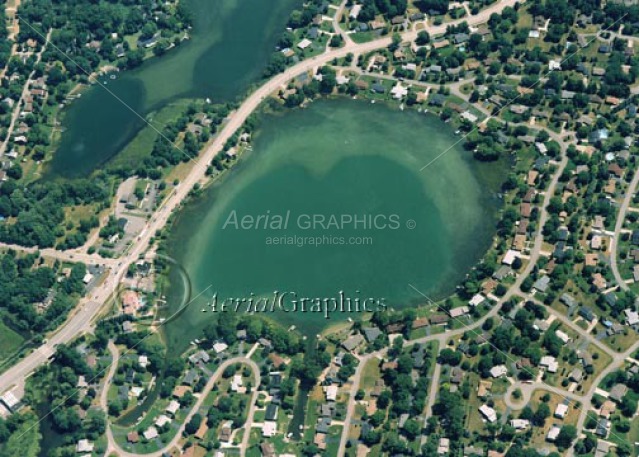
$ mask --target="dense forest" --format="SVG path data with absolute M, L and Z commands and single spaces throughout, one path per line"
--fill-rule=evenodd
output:
M 84 264 L 77 264 L 71 268 L 69 276 L 58 282 L 57 277 L 57 268 L 41 265 L 37 254 L 32 254 L 22 257 L 17 257 L 12 251 L 0 257 L 0 311 L 5 312 L 5 318 L 15 327 L 23 331 L 42 332 L 53 329 L 58 325 L 75 302 L 75 298 L 83 293 L 84 287 L 82 280 L 86 272 Z M 55 290 L 55 295 L 46 309 L 39 313 L 36 309 L 35 303 L 44 303 L 51 290 Z
M 147 0 L 136 2 L 127 1 L 99 2 L 87 0 L 55 1 L 47 0 L 31 0 L 21 5 L 20 12 L 21 20 L 27 25 L 20 28 L 19 42 L 23 42 L 30 38 L 42 44 L 47 31 L 52 28 L 53 32 L 51 39 L 54 46 L 49 47 L 44 56 L 44 61 L 63 61 L 68 78 L 96 71 L 102 60 L 112 61 L 117 59 L 116 45 L 121 44 L 127 52 L 123 66 L 131 67 L 141 63 L 144 53 L 130 50 L 127 41 L 121 39 L 127 35 L 133 35 L 141 30 L 141 39 L 147 39 L 159 32 L 162 37 L 168 39 L 189 26 L 191 22 L 190 14 L 180 2 L 173 8 L 170 3 L 161 4 Z M 158 43 L 160 48 L 167 48 L 169 43 Z M 98 41 L 100 46 L 87 46 L 87 44 Z M 149 21 L 148 17 L 154 17 L 156 21 Z M 172 44 L 179 44 L 179 40 L 174 40 Z

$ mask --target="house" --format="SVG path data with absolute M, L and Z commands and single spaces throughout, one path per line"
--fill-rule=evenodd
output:
M 450 382 L 453 384 L 461 384 L 463 380 L 465 375 L 464 371 L 456 367 L 454 367 L 451 371 Z
M 231 428 L 227 426 L 223 426 L 220 431 L 219 440 L 222 442 L 226 442 L 226 443 L 230 442 L 232 434 L 232 432 Z
M 154 422 L 155 426 L 162 428 L 162 427 L 171 422 L 171 419 L 167 416 L 163 414 L 159 416 L 158 416 Z
M 272 421 L 264 421 L 262 427 L 262 435 L 265 437 L 272 437 L 276 434 L 277 430 L 277 426 L 276 422 Z
M 589 367 L 593 365 L 593 359 L 591 354 L 585 351 L 580 351 L 582 352 L 578 352 L 578 355 L 584 368 L 585 368 Z
M 470 309 L 466 306 L 462 306 L 460 307 L 454 308 L 449 311 L 451 317 L 454 318 L 458 318 L 469 313 Z
M 477 294 L 472 297 L 473 298 L 469 301 L 469 305 L 473 307 L 475 307 L 483 303 L 486 299 L 482 294 Z
M 171 416 L 175 416 L 178 411 L 180 407 L 180 403 L 179 402 L 175 400 L 171 400 L 169 404 L 165 410 L 165 412 L 171 415 Z
M 596 317 L 596 316 L 592 310 L 593 309 L 587 308 L 589 307 L 581 306 L 578 315 L 589 322 L 592 322 Z
M 260 450 L 263 457 L 275 457 L 275 449 L 273 444 L 265 442 L 265 443 L 260 444 Z
M 560 301 L 565 304 L 568 308 L 571 308 L 577 305 L 577 303 L 575 299 L 570 294 L 566 293 L 565 293 L 560 297 Z
M 594 457 L 606 457 L 609 453 L 611 445 L 609 442 L 602 440 L 597 440 L 597 446 L 595 452 Z
M 620 403 L 625 395 L 627 394 L 628 388 L 625 384 L 618 383 L 613 386 L 613 388 L 609 391 L 609 395 L 608 398 L 618 403 Z
M 464 457 L 483 457 L 484 455 L 484 450 L 481 448 L 476 447 L 472 446 L 465 446 L 464 449 Z
M 137 431 L 132 431 L 127 434 L 127 442 L 131 443 L 132 444 L 138 443 L 139 439 L 139 435 Z
M 210 361 L 210 357 L 208 353 L 203 350 L 201 350 L 189 356 L 189 361 L 193 364 L 197 364 L 201 362 L 207 363 Z
M 453 43 L 457 45 L 458 44 L 462 44 L 468 41 L 470 37 L 468 34 L 464 33 L 457 33 L 452 36 Z
M 511 266 L 515 260 L 515 259 L 519 258 L 519 252 L 512 250 L 508 250 L 505 254 L 502 260 L 502 264 L 506 265 Z
M 427 317 L 423 317 L 421 318 L 417 318 L 413 321 L 412 328 L 414 330 L 426 327 L 429 325 L 429 321 Z
M 497 421 L 497 415 L 496 411 L 492 408 L 485 404 L 478 408 L 480 412 L 488 422 L 493 423 Z
M 546 436 L 546 440 L 549 442 L 554 442 L 558 436 L 561 430 L 559 426 L 555 424 L 554 423 Z
M 550 284 L 550 277 L 546 275 L 544 275 L 536 280 L 533 285 L 533 288 L 542 293 L 546 292 Z
M 626 324 L 632 326 L 639 324 L 639 314 L 637 311 L 629 309 L 625 309 L 624 312 L 625 317 L 626 321 Z
M 242 377 L 240 374 L 235 374 L 232 380 L 230 385 L 231 391 L 236 392 L 242 393 L 246 392 L 246 388 L 243 386 L 243 382 Z
M 160 435 L 159 434 L 157 430 L 153 425 L 143 432 L 143 437 L 147 440 L 151 440 L 156 438 Z
M 228 347 L 229 346 L 225 343 L 221 342 L 217 342 L 213 344 L 213 349 L 217 355 L 225 351 Z
M 448 454 L 450 450 L 450 440 L 447 438 L 440 438 L 437 450 L 437 454 L 441 455 L 446 454 Z
M 371 343 L 377 339 L 381 334 L 382 336 L 382 331 L 376 327 L 366 327 L 362 329 L 366 338 L 367 339 L 365 340 Z
M 530 421 L 525 419 L 514 419 L 510 421 L 510 425 L 517 430 L 522 430 L 527 429 L 530 425 Z
M 569 376 L 569 379 L 575 382 L 579 382 L 581 381 L 583 377 L 583 373 L 581 369 L 577 368 L 576 368 L 571 371 L 571 372 Z
M 484 398 L 488 396 L 492 387 L 492 382 L 485 380 L 480 380 L 477 391 L 477 396 L 480 398 Z
M 433 94 L 430 98 L 428 102 L 429 105 L 442 106 L 444 106 L 446 100 L 446 96 L 442 94 Z
M 191 386 L 193 386 L 196 382 L 199 377 L 197 371 L 193 370 L 188 370 L 184 378 L 183 383 L 184 384 Z
M 310 46 L 312 43 L 313 42 L 306 38 L 303 38 L 297 45 L 297 47 L 303 50 Z
M 449 319 L 448 315 L 440 314 L 436 314 L 438 315 L 432 315 L 430 318 L 430 323 L 433 325 L 444 325 L 448 323 Z
M 331 386 L 326 386 L 324 387 L 325 395 L 327 401 L 336 401 L 338 392 L 338 387 L 335 385 L 329 385 Z
M 489 372 L 493 378 L 497 378 L 508 375 L 508 370 L 506 366 L 504 365 L 499 365 L 492 367 Z
M 571 338 L 564 332 L 560 330 L 556 330 L 555 333 L 556 336 L 565 344 L 566 344 L 571 341 Z
M 600 416 L 608 420 L 611 416 L 616 410 L 616 403 L 610 400 L 606 400 L 602 405 L 599 412 L 599 416 Z
M 353 351 L 355 349 L 364 341 L 364 337 L 360 334 L 350 336 L 346 341 L 342 342 L 342 346 L 345 350 L 349 351 Z
M 138 364 L 141 368 L 146 369 L 149 363 L 148 358 L 146 355 L 140 355 L 138 359 Z
M 77 442 L 76 447 L 75 449 L 77 453 L 92 453 L 94 449 L 94 444 L 86 439 L 82 439 Z
M 270 402 L 267 406 L 265 413 L 265 419 L 268 421 L 273 421 L 277 420 L 278 406 L 271 403 Z
M 606 419 L 602 418 L 598 421 L 595 431 L 595 435 L 600 436 L 598 437 L 606 438 L 610 429 L 610 421 Z
M 500 281 L 504 279 L 512 274 L 512 269 L 505 265 L 503 265 L 499 267 L 495 273 L 493 273 L 493 278 L 497 280 L 498 281 Z
M 329 429 L 331 424 L 331 419 L 326 417 L 323 417 L 318 420 L 318 422 L 316 426 L 316 432 L 325 434 L 329 433 Z
M 558 404 L 555 410 L 554 415 L 555 417 L 560 419 L 564 419 L 569 409 L 568 405 L 564 404 L 565 403 L 561 403 L 559 404 Z
M 552 373 L 556 373 L 558 369 L 558 363 L 554 356 L 543 356 L 540 362 L 540 366 L 545 367 L 548 372 Z

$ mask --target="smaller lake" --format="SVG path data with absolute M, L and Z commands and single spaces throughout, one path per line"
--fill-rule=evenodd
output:
M 179 351 L 200 335 L 202 328 L 216 313 L 203 311 L 216 292 L 219 305 L 226 298 L 247 298 L 273 297 L 273 291 L 286 292 L 288 302 L 296 298 L 382 299 L 387 307 L 400 308 L 425 302 L 410 284 L 434 298 L 449 294 L 489 247 L 494 231 L 498 202 L 494 193 L 504 176 L 504 164 L 480 164 L 459 147 L 455 147 L 421 173 L 420 168 L 459 140 L 448 126 L 433 115 L 391 109 L 382 105 L 343 99 L 314 102 L 307 108 L 263 117 L 251 151 L 232 171 L 185 208 L 172 229 L 168 253 L 182 264 L 191 278 L 194 296 L 208 290 L 165 328 L 170 351 Z M 286 325 L 294 325 L 310 337 L 332 322 L 358 316 L 360 312 L 326 314 L 315 312 L 264 313 Z M 278 226 L 278 215 L 288 224 Z M 176 286 L 169 296 L 181 293 Z M 237 311 L 246 313 L 245 303 Z
M 60 144 L 46 170 L 45 177 L 74 177 L 85 176 L 117 154 L 145 124 L 144 119 L 152 112 L 179 98 L 210 98 L 213 102 L 232 101 L 246 90 L 251 83 L 259 79 L 269 59 L 280 34 L 284 29 L 289 13 L 300 4 L 299 0 L 186 0 L 195 20 L 190 39 L 161 57 L 151 59 L 135 70 L 120 73 L 115 80 L 101 76 L 99 83 L 88 89 L 66 109 L 62 125 L 64 130 Z

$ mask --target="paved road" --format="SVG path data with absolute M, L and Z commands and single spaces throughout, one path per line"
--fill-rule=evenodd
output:
M 48 257 L 65 262 L 73 262 L 71 263 L 81 262 L 90 265 L 101 265 L 113 267 L 122 262 L 123 260 L 103 258 L 97 254 L 88 254 L 75 250 L 70 250 L 62 251 L 51 248 L 40 249 L 36 247 L 26 247 L 18 245 L 4 243 L 0 242 L 0 249 L 8 249 L 24 253 L 38 253 L 44 257 Z
M 10 140 L 17 121 L 20 115 L 23 106 L 23 102 L 30 92 L 30 85 L 36 72 L 33 70 L 29 75 L 25 83 L 19 99 L 15 105 L 15 107 L 11 117 L 5 140 L 0 146 L 0 158 L 5 154 L 7 146 Z M 42 55 L 46 48 L 50 38 L 52 31 L 50 28 L 46 36 L 46 40 L 39 52 L 37 54 L 36 60 L 34 68 L 40 63 Z
M 230 117 L 208 147 L 194 160 L 196 164 L 185 178 L 156 211 L 147 224 L 135 244 L 121 263 L 110 269 L 108 278 L 101 287 L 93 292 L 94 297 L 92 301 L 81 303 L 80 307 L 85 306 L 84 314 L 76 313 L 65 323 L 56 335 L 55 343 L 51 342 L 41 349 L 48 355 L 55 344 L 66 343 L 81 333 L 92 331 L 94 318 L 98 316 L 102 304 L 106 302 L 117 284 L 126 272 L 127 265 L 136 259 L 146 251 L 153 236 L 165 226 L 172 212 L 182 204 L 195 184 L 206 182 L 206 167 L 223 148 L 225 144 L 269 95 L 286 85 L 293 78 L 318 66 L 325 65 L 337 58 L 341 58 L 350 53 L 361 54 L 390 46 L 392 37 L 384 37 L 373 41 L 361 44 L 351 44 L 298 63 L 270 79 L 252 93 Z M 8 371 L 0 376 L 0 393 L 18 385 L 23 386 L 25 378 L 48 359 L 37 350 L 27 356 Z M 472 18 L 459 20 L 437 26 L 428 27 L 427 31 L 433 36 L 445 33 L 447 26 L 463 22 L 475 25 L 487 22 L 491 14 L 498 12 L 509 6 L 513 7 L 517 0 L 503 0 L 490 6 Z M 417 37 L 417 31 L 409 31 L 402 35 L 403 40 L 412 41 Z
M 255 362 L 243 356 L 229 359 L 223 362 L 216 370 L 209 380 L 183 422 L 178 429 L 174 437 L 161 449 L 155 452 L 142 454 L 129 452 L 121 448 L 113 436 L 113 432 L 110 424 L 107 425 L 107 435 L 108 447 L 105 456 L 115 451 L 119 457 L 137 457 L 141 455 L 148 457 L 162 457 L 165 452 L 169 452 L 172 448 L 176 447 L 182 436 L 187 423 L 190 421 L 194 414 L 199 411 L 207 396 L 221 376 L 226 368 L 235 364 L 243 364 L 248 366 L 252 370 L 255 380 L 251 397 L 247 420 L 244 426 L 244 434 L 240 449 L 240 456 L 244 456 L 248 447 L 248 442 L 250 435 L 250 430 L 252 426 L 259 386 L 261 385 L 261 377 L 259 368 Z M 108 391 L 108 387 L 115 372 L 115 368 L 118 364 L 113 364 L 105 381 L 104 391 Z M 101 406 L 106 412 L 107 408 L 106 395 L 101 395 Z M 112 353 L 115 360 L 117 356 L 117 348 L 109 346 L 109 349 Z
M 440 347 L 444 347 L 447 340 L 471 330 L 479 328 L 486 319 L 496 316 L 502 304 L 515 296 L 526 296 L 521 291 L 521 284 L 531 273 L 539 258 L 544 239 L 542 230 L 549 216 L 547 209 L 550 200 L 554 194 L 560 177 L 568 161 L 566 154 L 568 146 L 558 134 L 544 128 L 553 139 L 559 143 L 561 152 L 561 159 L 558 164 L 555 172 L 544 194 L 544 199 L 540 209 L 540 220 L 534 238 L 534 245 L 530 252 L 529 261 L 506 293 L 491 309 L 484 317 L 464 327 L 441 334 L 428 336 L 406 342 L 405 347 L 437 340 L 440 341 Z M 341 457 L 345 456 L 348 433 L 352 420 L 355 404 L 354 396 L 350 396 L 349 402 L 337 456 Z M 362 372 L 360 368 L 363 362 L 374 356 L 384 357 L 388 349 L 383 350 L 373 353 L 361 358 L 360 364 L 353 378 L 351 392 L 356 392 L 359 387 Z M 426 300 L 431 300 L 427 296 L 422 294 Z M 435 400 L 429 398 L 429 402 Z
M 585 399 L 584 396 L 578 395 L 560 388 L 554 387 L 542 382 L 533 381 L 533 382 L 526 383 L 519 381 L 513 381 L 505 393 L 503 399 L 507 407 L 513 410 L 519 410 L 528 405 L 533 393 L 537 390 L 542 390 L 550 392 L 559 396 L 563 399 L 569 399 L 573 401 L 582 403 Z M 522 397 L 519 401 L 515 402 L 512 401 L 512 394 L 515 389 L 520 389 L 522 393 Z
M 635 172 L 635 173 L 628 187 L 623 201 L 619 209 L 614 231 L 614 236 L 612 240 L 610 259 L 611 268 L 616 281 L 620 288 L 627 291 L 629 288 L 619 272 L 618 263 L 618 246 L 620 239 L 620 235 L 626 216 L 626 214 L 634 196 L 636 190 L 639 183 L 639 167 Z
M 341 28 L 340 21 L 341 17 L 346 13 L 345 7 L 348 0 L 343 0 L 339 6 L 333 18 L 332 23 L 334 31 L 342 37 L 346 46 L 353 46 L 353 41 L 347 33 Z

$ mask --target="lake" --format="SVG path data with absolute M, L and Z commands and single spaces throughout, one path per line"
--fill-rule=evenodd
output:
M 395 109 L 362 101 L 342 99 L 317 101 L 305 109 L 288 110 L 280 114 L 263 115 L 251 150 L 233 169 L 186 206 L 171 229 L 168 252 L 185 268 L 191 279 L 194 296 L 207 291 L 165 328 L 170 351 L 181 351 L 221 309 L 224 299 L 272 299 L 274 291 L 283 292 L 286 311 L 262 313 L 286 325 L 294 325 L 310 338 L 331 322 L 360 316 L 363 310 L 327 313 L 311 309 L 309 301 L 304 312 L 298 309 L 303 298 L 318 298 L 330 308 L 338 301 L 338 310 L 348 298 L 353 306 L 357 297 L 377 307 L 382 299 L 387 309 L 414 306 L 426 301 L 411 285 L 434 299 L 449 294 L 489 247 L 493 234 L 499 202 L 495 195 L 503 172 L 503 164 L 476 163 L 469 153 L 456 146 L 423 171 L 419 169 L 459 140 L 448 126 L 433 115 Z M 239 309 L 229 305 L 227 313 L 256 311 L 243 302 Z M 218 308 L 210 308 L 215 294 Z M 291 310 L 296 298 L 298 311 Z M 169 295 L 180 294 L 179 287 Z M 180 300 L 169 300 L 179 307 Z
M 145 125 L 145 119 L 152 121 L 148 115 L 179 98 L 209 98 L 214 102 L 234 100 L 246 90 L 251 83 L 259 79 L 292 10 L 300 4 L 300 0 L 186 0 L 195 20 L 190 39 L 160 58 L 151 59 L 135 70 L 120 73 L 114 81 L 105 76 L 87 90 L 65 110 L 62 125 L 64 132 L 59 146 L 45 172 L 45 177 L 78 177 L 87 175 L 116 155 Z

